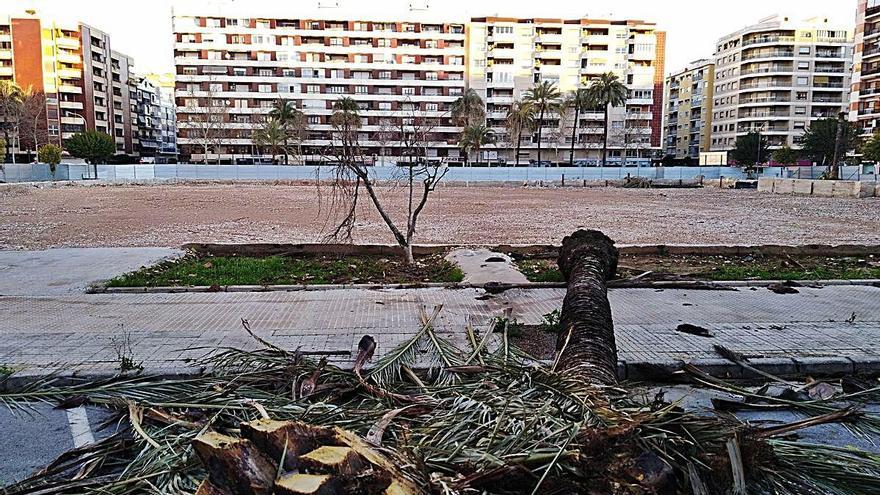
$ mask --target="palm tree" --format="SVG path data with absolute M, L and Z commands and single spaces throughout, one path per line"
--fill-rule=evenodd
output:
M 601 75 L 598 79 L 594 80 L 589 89 L 591 97 L 597 106 L 602 106 L 604 113 L 603 148 L 602 153 L 602 166 L 606 165 L 607 156 L 609 121 L 608 123 L 609 108 L 625 105 L 628 91 L 626 86 L 621 82 L 616 74 L 609 72 Z
M 360 108 L 356 101 L 350 97 L 342 97 L 334 103 L 333 108 L 334 112 L 331 117 L 331 124 L 341 133 L 341 137 L 344 153 L 350 151 L 350 147 L 354 142 L 354 132 L 361 126 Z
M 484 102 L 476 91 L 472 89 L 469 89 L 451 105 L 451 114 L 454 120 L 460 125 L 464 127 L 469 127 L 476 123 L 481 123 L 485 118 L 486 112 Z
M 9 155 L 13 143 L 10 137 L 10 130 L 14 129 L 20 112 L 25 92 L 18 85 L 11 81 L 0 81 L 0 126 L 2 130 L 5 143 L 4 150 L 4 158 Z
M 519 165 L 519 159 L 521 146 L 522 134 L 533 129 L 534 123 L 534 114 L 533 107 L 527 102 L 519 101 L 515 101 L 508 110 L 507 117 L 505 122 L 509 136 L 515 143 L 515 149 L 516 157 L 514 166 Z
M 283 151 L 286 156 L 287 152 L 287 143 L 289 136 L 286 130 L 281 122 L 274 118 L 269 118 L 262 127 L 255 131 L 252 138 L 254 142 L 257 146 L 267 146 L 271 150 L 273 163 L 274 163 L 279 150 Z
M 585 112 L 595 107 L 595 103 L 590 92 L 584 89 L 580 88 L 568 95 L 565 102 L 565 106 L 574 110 L 574 118 L 572 134 L 572 140 L 570 154 L 570 166 L 574 167 L 575 153 L 575 149 L 577 142 L 579 126 L 580 113 Z
M 555 84 L 548 81 L 543 81 L 528 91 L 524 97 L 524 101 L 533 107 L 533 111 L 537 114 L 538 150 L 538 165 L 542 165 L 542 132 L 545 117 L 561 114 L 563 107 L 561 100 L 561 95 Z
M 293 101 L 279 98 L 274 104 L 272 109 L 269 114 L 270 118 L 278 122 L 284 128 L 286 137 L 284 144 L 285 151 L 284 160 L 284 164 L 289 164 L 288 141 L 291 136 L 299 135 L 304 125 L 304 115 L 295 105 Z
M 463 132 L 459 145 L 465 154 L 465 159 L 466 165 L 469 161 L 470 152 L 474 152 L 477 156 L 479 162 L 479 152 L 485 146 L 496 142 L 495 135 L 493 131 L 483 124 L 477 124 L 465 128 Z

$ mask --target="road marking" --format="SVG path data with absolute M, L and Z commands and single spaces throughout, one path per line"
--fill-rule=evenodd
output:
M 90 426 L 86 409 L 82 406 L 71 409 L 67 409 L 66 411 L 75 449 L 91 444 L 95 442 Z

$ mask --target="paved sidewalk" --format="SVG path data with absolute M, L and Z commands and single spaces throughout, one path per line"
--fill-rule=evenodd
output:
M 148 372 L 167 373 L 193 371 L 191 360 L 217 347 L 256 348 L 254 341 L 241 329 L 240 318 L 248 319 L 257 334 L 287 349 L 355 351 L 359 338 L 366 333 L 376 338 L 380 355 L 411 336 L 418 327 L 418 308 L 445 305 L 436 326 L 440 332 L 462 343 L 466 324 L 486 329 L 493 318 L 512 306 L 515 319 L 528 324 L 538 324 L 542 316 L 561 306 L 564 289 L 512 290 L 487 299 L 481 289 L 414 289 L 410 290 L 350 290 L 254 293 L 122 294 L 0 297 L 0 365 L 25 368 L 23 375 L 44 373 L 61 368 L 92 374 L 112 373 L 118 362 L 115 350 L 127 334 L 137 362 L 143 362 Z M 880 370 L 880 288 L 844 286 L 819 289 L 802 288 L 797 295 L 777 295 L 767 290 L 709 291 L 626 289 L 610 290 L 621 360 L 630 379 L 651 376 L 655 365 L 665 366 L 682 360 L 695 361 L 737 375 L 740 371 L 718 359 L 711 345 L 721 344 L 752 357 L 773 370 L 811 372 Z M 674 331 L 681 322 L 707 327 L 715 337 L 705 338 Z
M 93 283 L 102 282 L 122 274 L 155 264 L 164 259 L 184 255 L 181 250 L 166 248 L 151 248 L 60 248 L 41 251 L 12 251 L 0 250 L 0 295 L 47 295 L 80 294 Z

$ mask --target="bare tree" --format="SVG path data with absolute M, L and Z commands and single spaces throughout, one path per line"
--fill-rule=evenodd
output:
M 335 103 L 331 123 L 333 127 L 331 138 L 332 144 L 327 150 L 327 160 L 335 165 L 334 174 L 334 207 L 343 209 L 342 217 L 328 239 L 350 241 L 356 224 L 359 201 L 363 198 L 362 189 L 404 252 L 407 263 L 414 263 L 412 246 L 419 218 L 432 194 L 449 169 L 442 160 L 431 160 L 428 156 L 428 149 L 435 145 L 435 129 L 442 122 L 442 118 L 429 118 L 420 113 L 413 104 L 410 112 L 395 120 L 393 127 L 389 124 L 385 130 L 390 134 L 387 138 L 403 151 L 403 160 L 398 162 L 398 172 L 393 183 L 405 187 L 405 219 L 394 218 L 386 199 L 380 197 L 377 180 L 368 165 L 369 157 L 360 141 L 361 118 L 357 104 L 350 98 L 342 98 Z
M 45 94 L 39 91 L 25 90 L 21 100 L 20 111 L 18 117 L 18 132 L 21 147 L 24 147 L 28 155 L 28 161 L 31 161 L 31 151 L 36 154 L 41 144 L 48 141 L 48 131 L 46 115 L 46 103 Z
M 220 164 L 220 156 L 219 149 L 225 139 L 225 132 L 229 118 L 229 102 L 222 98 L 212 86 L 213 79 L 200 88 L 190 89 L 186 101 L 186 119 L 181 119 L 179 126 L 187 131 L 188 137 L 195 140 L 203 150 L 203 163 L 208 165 L 208 157 L 212 147 L 218 156 L 216 161 Z

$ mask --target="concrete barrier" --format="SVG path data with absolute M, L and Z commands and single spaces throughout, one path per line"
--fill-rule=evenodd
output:
M 758 191 L 779 194 L 792 194 L 823 197 L 854 198 L 863 198 L 880 197 L 880 183 L 871 181 L 848 181 L 842 180 L 836 181 L 801 179 L 769 178 L 761 178 L 758 182 Z
M 813 185 L 814 181 L 810 180 L 802 179 L 793 179 L 793 193 L 800 195 L 813 195 Z
M 772 177 L 761 177 L 758 181 L 758 190 L 762 192 L 766 192 L 773 193 L 776 179 Z
M 820 180 L 818 181 L 813 181 L 813 195 L 823 197 L 833 197 L 833 182 L 829 181 Z

